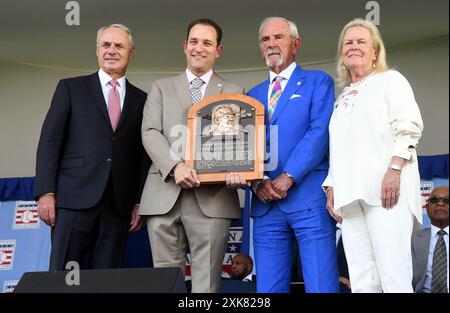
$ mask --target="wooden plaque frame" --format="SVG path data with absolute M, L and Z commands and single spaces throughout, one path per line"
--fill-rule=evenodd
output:
M 202 132 L 199 128 L 201 117 L 199 117 L 201 110 L 208 106 L 212 106 L 219 105 L 225 101 L 232 104 L 239 103 L 244 103 L 252 107 L 252 112 L 254 115 L 254 130 L 253 151 L 254 159 L 252 168 L 248 170 L 221 170 L 205 173 L 197 172 L 201 183 L 222 183 L 226 181 L 226 175 L 231 172 L 240 173 L 248 181 L 253 181 L 263 179 L 265 148 L 264 105 L 255 99 L 239 93 L 226 93 L 209 97 L 192 106 L 188 112 L 188 129 L 185 164 L 195 169 L 196 160 L 195 157 L 199 142 L 201 139 Z

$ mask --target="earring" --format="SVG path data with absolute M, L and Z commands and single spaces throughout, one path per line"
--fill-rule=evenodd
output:
M 374 62 L 372 66 L 374 69 L 376 66 L 376 64 Z
M 342 70 L 346 70 L 346 68 L 343 64 L 342 66 Z
M 373 59 L 373 62 L 372 67 L 375 68 L 376 66 L 376 59 Z

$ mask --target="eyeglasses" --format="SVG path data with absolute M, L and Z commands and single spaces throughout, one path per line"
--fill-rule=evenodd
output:
M 449 198 L 448 196 L 444 197 L 436 196 L 432 196 L 428 198 L 428 201 L 434 204 L 435 204 L 441 201 L 442 200 L 444 204 L 449 204 Z

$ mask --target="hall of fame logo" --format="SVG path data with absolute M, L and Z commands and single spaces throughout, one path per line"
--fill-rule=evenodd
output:
M 16 204 L 14 218 L 12 228 L 15 229 L 35 229 L 39 228 L 40 220 L 38 214 L 37 203 L 34 201 L 17 201 Z
M 14 256 L 16 245 L 16 240 L 0 240 L 0 270 L 11 270 L 13 267 Z
M 233 257 L 238 253 L 241 252 L 242 239 L 243 235 L 243 229 L 242 225 L 237 227 L 230 227 L 230 235 L 227 247 L 226 254 L 225 252 L 222 268 L 222 275 L 221 273 L 222 278 L 231 278 L 231 265 Z
M 421 184 L 421 188 L 422 206 L 422 212 L 423 214 L 427 214 L 427 207 L 428 199 L 433 189 L 433 182 L 431 181 L 422 181 Z

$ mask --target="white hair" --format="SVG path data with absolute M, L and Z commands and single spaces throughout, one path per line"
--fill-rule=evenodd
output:
M 134 42 L 132 33 L 130 29 L 126 26 L 122 24 L 111 24 L 100 28 L 97 32 L 96 43 L 98 44 L 101 32 L 108 28 L 113 27 L 119 28 L 120 29 L 124 31 L 129 35 L 129 39 L 131 44 L 131 46 L 134 50 Z
M 295 23 L 285 18 L 281 17 L 271 16 L 273 17 L 268 17 L 264 19 L 260 25 L 258 39 L 259 41 L 261 38 L 261 32 L 266 23 L 273 20 L 281 20 L 287 23 L 288 25 L 290 36 L 293 39 L 299 37 L 298 31 L 297 27 Z

